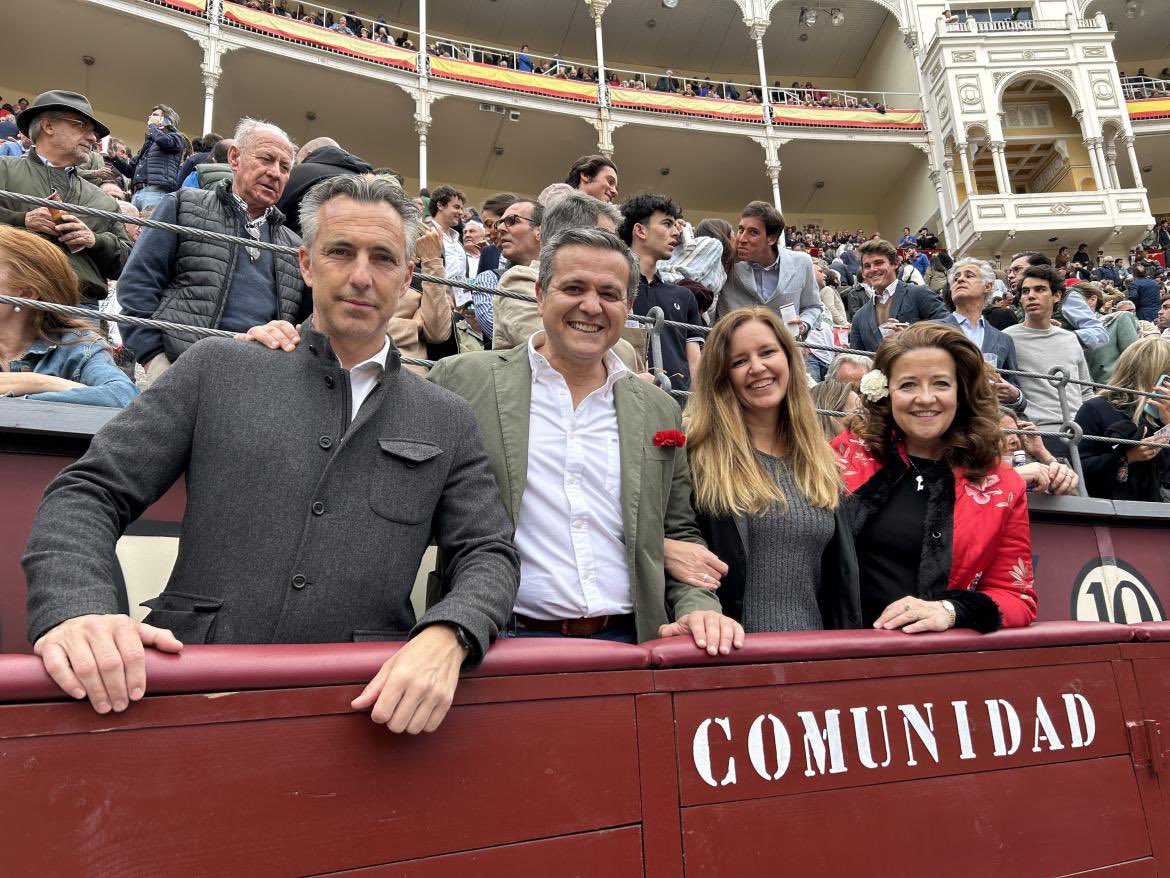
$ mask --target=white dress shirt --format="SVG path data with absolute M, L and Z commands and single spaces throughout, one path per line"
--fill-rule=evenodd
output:
M 574 407 L 567 383 L 538 350 L 546 334 L 541 330 L 528 340 L 532 378 L 527 475 L 514 537 L 521 559 L 521 579 L 515 612 L 537 619 L 551 620 L 626 614 L 633 611 L 620 493 L 621 477 L 619 437 L 612 387 L 626 370 L 612 350 L 605 353 L 606 382 Z
M 377 354 L 358 364 L 348 371 L 351 390 L 351 422 L 357 415 L 363 403 L 372 390 L 384 371 L 391 343 L 388 335 L 383 346 Z
M 466 278 L 468 273 L 467 255 L 456 229 L 452 228 L 444 232 L 441 231 L 444 253 L 444 269 L 445 277 L 449 279 L 455 278 L 459 279 Z

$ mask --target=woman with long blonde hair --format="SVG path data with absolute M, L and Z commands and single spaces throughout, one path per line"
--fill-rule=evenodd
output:
M 1074 418 L 1085 434 L 1130 439 L 1143 439 L 1157 433 L 1161 426 L 1170 424 L 1170 389 L 1164 387 L 1159 391 L 1168 395 L 1163 399 L 1153 399 L 1133 393 L 1132 390 L 1157 391 L 1156 385 L 1162 376 L 1170 374 L 1170 342 L 1156 336 L 1135 341 L 1120 354 L 1110 381 L 1119 390 L 1103 390 L 1082 405 Z M 1109 499 L 1159 502 L 1163 500 L 1162 486 L 1170 479 L 1170 450 L 1148 446 L 1120 446 L 1111 443 L 1085 440 L 1079 448 L 1087 491 L 1091 496 Z M 1155 414 L 1146 412 L 1147 404 Z
M 22 305 L 0 304 L 0 396 L 23 397 L 31 400 L 117 407 L 126 406 L 139 393 L 131 380 L 114 364 L 108 344 L 86 322 Z M 0 225 L 0 295 L 77 307 L 82 302 L 78 280 L 61 248 L 39 236 L 19 228 Z
M 717 322 L 709 335 L 686 412 L 687 439 L 698 521 L 709 546 L 729 567 L 718 593 L 725 613 L 740 621 L 748 631 L 803 630 L 860 626 L 857 567 L 848 522 L 844 519 L 841 499 L 842 484 L 820 426 L 806 380 L 802 354 L 789 331 L 771 309 L 756 307 L 733 310 Z

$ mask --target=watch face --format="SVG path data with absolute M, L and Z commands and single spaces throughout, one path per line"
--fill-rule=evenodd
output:
M 662 0 L 662 5 L 666 8 L 671 9 L 676 8 L 678 4 L 678 0 Z

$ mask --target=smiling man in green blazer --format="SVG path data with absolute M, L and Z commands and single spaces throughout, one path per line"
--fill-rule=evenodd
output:
M 521 584 L 516 606 L 516 635 L 590 637 L 632 642 L 685 634 L 713 655 L 743 644 L 743 628 L 723 614 L 715 593 L 670 580 L 664 570 L 664 537 L 702 544 L 691 506 L 691 482 L 684 447 L 666 444 L 664 434 L 681 429 L 680 409 L 670 396 L 627 371 L 610 349 L 622 333 L 639 271 L 626 246 L 613 234 L 599 229 L 571 229 L 543 244 L 536 292 L 544 328 L 525 344 L 509 350 L 470 353 L 440 361 L 430 372 L 430 380 L 466 398 L 472 405 L 504 503 L 514 524 L 521 561 Z

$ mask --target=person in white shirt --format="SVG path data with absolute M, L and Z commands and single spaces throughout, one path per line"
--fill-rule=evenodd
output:
M 465 199 L 464 193 L 444 184 L 431 193 L 428 209 L 430 215 L 426 224 L 438 229 L 442 237 L 444 254 L 444 269 L 446 278 L 465 278 L 469 276 L 467 255 L 457 227 L 463 222 Z
M 487 243 L 487 231 L 482 222 L 472 219 L 465 223 L 463 233 L 462 244 L 467 262 L 468 270 L 467 277 L 475 278 L 479 272 L 480 255 Z
M 516 635 L 591 637 L 630 642 L 684 634 L 710 654 L 726 654 L 743 643 L 743 627 L 723 614 L 715 592 L 670 579 L 664 569 L 665 538 L 702 545 L 690 501 L 691 489 L 679 408 L 670 395 L 635 377 L 611 351 L 624 326 L 641 272 L 629 251 L 614 234 L 592 227 L 560 232 L 542 246 L 537 294 L 543 329 L 515 348 L 464 354 L 442 360 L 431 370 L 430 379 L 471 402 L 504 503 L 516 528 L 515 541 L 521 557 L 521 585 L 515 612 Z

